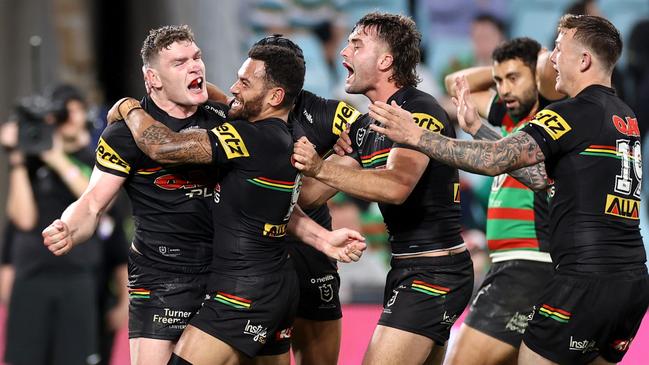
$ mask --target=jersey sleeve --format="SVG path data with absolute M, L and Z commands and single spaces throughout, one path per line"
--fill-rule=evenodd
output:
M 535 117 L 522 130 L 533 137 L 543 152 L 547 162 L 551 162 L 561 155 L 565 154 L 579 145 L 589 133 L 588 129 L 578 127 L 578 120 L 590 119 L 577 113 L 587 113 L 593 108 L 583 108 L 575 99 L 565 102 L 552 104 L 536 113 Z
M 317 96 L 307 91 L 303 91 L 301 95 L 302 101 L 299 105 L 300 110 L 297 110 L 301 124 L 311 124 L 315 127 L 315 132 L 311 138 L 316 137 L 318 140 L 312 141 L 318 148 L 319 152 L 325 152 L 331 149 L 334 145 L 342 132 L 355 122 L 362 114 L 351 105 L 343 101 L 331 99 L 325 99 Z
M 141 153 L 134 140 L 131 133 L 125 123 L 121 122 L 117 122 L 106 127 L 99 139 L 96 150 L 95 159 L 95 166 L 101 171 L 122 177 L 128 177 L 132 170 L 136 169 L 137 162 L 141 155 Z
M 220 166 L 233 166 L 251 157 L 249 147 L 255 142 L 251 141 L 256 137 L 252 127 L 244 121 L 233 121 L 231 122 L 226 122 L 212 129 L 208 133 L 211 143 L 213 164 Z
M 442 107 L 431 98 L 423 98 L 421 97 L 405 103 L 402 108 L 412 113 L 414 121 L 420 128 L 449 137 L 455 137 L 455 132 L 447 114 Z M 416 150 L 416 148 L 408 145 L 395 143 L 393 148 L 404 148 Z
M 363 142 L 368 132 L 369 128 L 369 118 L 361 118 L 357 122 L 351 125 L 349 131 L 349 137 L 351 141 L 352 152 L 346 155 L 353 158 L 362 166 L 362 162 L 361 155 Z

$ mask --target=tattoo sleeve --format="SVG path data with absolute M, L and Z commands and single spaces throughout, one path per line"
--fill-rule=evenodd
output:
M 475 173 L 493 176 L 518 169 L 522 167 L 534 165 L 544 160 L 544 155 L 535 140 L 528 134 L 524 132 L 517 132 L 497 141 L 468 141 L 452 139 L 426 130 L 422 135 L 417 145 L 418 149 L 430 157 L 451 166 Z
M 513 177 L 528 187 L 533 190 L 541 190 L 548 186 L 548 180 L 544 162 L 539 162 L 538 164 L 527 167 L 525 167 L 509 172 L 509 175 Z M 490 126 L 484 123 L 481 126 L 474 136 L 475 139 L 480 140 L 498 141 L 503 137 L 499 133 Z
M 135 141 L 139 148 L 148 156 L 159 163 L 180 164 L 186 163 L 205 164 L 212 162 L 212 152 L 208 135 L 206 130 L 201 129 L 189 130 L 179 133 L 174 132 L 161 123 L 155 120 L 143 110 L 139 109 L 134 111 L 129 114 L 125 121 L 132 133 Z

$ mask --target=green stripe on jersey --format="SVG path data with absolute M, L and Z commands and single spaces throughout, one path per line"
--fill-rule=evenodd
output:
M 524 238 L 536 238 L 536 233 L 534 221 L 509 220 L 505 219 L 491 219 L 487 221 L 487 239 L 501 239 Z
M 525 207 L 533 207 L 534 197 L 534 192 L 530 190 L 524 189 L 502 187 L 496 192 L 491 192 L 489 199 L 489 207 L 508 208 L 525 209 Z M 494 204 L 497 200 L 499 204 Z

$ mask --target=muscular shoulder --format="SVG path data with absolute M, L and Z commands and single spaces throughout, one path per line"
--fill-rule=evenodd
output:
M 410 92 L 406 101 L 402 106 L 404 109 L 409 111 L 413 114 L 414 120 L 419 126 L 430 131 L 447 135 L 452 128 L 449 117 L 445 111 L 433 96 L 422 91 L 413 88 Z

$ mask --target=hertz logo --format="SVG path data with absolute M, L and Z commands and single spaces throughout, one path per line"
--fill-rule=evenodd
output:
M 453 186 L 453 199 L 454 203 L 460 203 L 460 184 L 458 183 L 454 183 Z
M 347 127 L 357 120 L 361 113 L 347 103 L 340 101 L 338 104 L 334 118 L 332 122 L 332 133 L 339 136 Z
M 536 114 L 534 119 L 530 123 L 543 127 L 553 140 L 557 140 L 563 136 L 563 135 L 571 130 L 571 128 L 567 122 L 558 114 L 552 110 L 544 109 Z
M 424 113 L 412 113 L 415 123 L 420 127 L 435 133 L 440 133 L 444 129 L 444 125 L 438 120 L 432 116 L 428 114 Z
M 607 194 L 605 213 L 606 214 L 629 219 L 638 220 L 639 218 L 639 205 L 640 201 L 636 200 L 628 199 L 609 194 Z
M 264 236 L 277 238 L 278 237 L 284 237 L 286 234 L 287 228 L 287 224 L 275 225 L 266 223 L 264 226 L 263 235 Z
M 101 165 L 107 168 L 124 173 L 129 174 L 130 170 L 130 165 L 123 160 L 116 151 L 113 150 L 106 142 L 103 138 L 100 138 L 98 144 L 96 151 L 96 161 Z
M 216 136 L 220 142 L 225 153 L 228 159 L 243 157 L 250 157 L 249 153 L 240 135 L 234 127 L 229 123 L 225 123 L 211 130 Z

